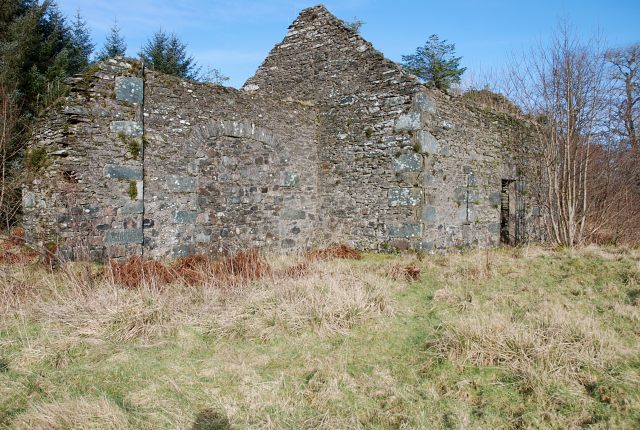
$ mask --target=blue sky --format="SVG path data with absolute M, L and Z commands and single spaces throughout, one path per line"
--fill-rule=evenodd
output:
M 456 45 L 457 54 L 463 57 L 462 64 L 468 68 L 466 75 L 467 82 L 481 83 L 486 75 L 497 73 L 508 61 L 511 55 L 545 40 L 561 20 L 568 21 L 577 32 L 588 35 L 598 32 L 604 36 L 607 46 L 616 47 L 640 41 L 640 0 L 526 0 L 516 1 L 494 0 L 417 1 L 397 0 L 327 0 L 322 3 L 340 19 L 351 20 L 355 17 L 365 22 L 360 33 L 391 60 L 400 61 L 402 55 L 411 53 L 434 33 Z M 252 75 L 274 45 L 282 40 L 289 25 L 303 8 L 314 5 L 319 1 L 285 0 L 57 0 L 61 9 L 69 18 L 79 9 L 91 28 L 94 42 L 99 50 L 115 17 L 126 39 L 130 56 L 136 56 L 144 42 L 159 28 L 175 33 L 188 44 L 189 51 L 204 68 L 215 67 L 231 78 L 228 84 L 239 87 Z

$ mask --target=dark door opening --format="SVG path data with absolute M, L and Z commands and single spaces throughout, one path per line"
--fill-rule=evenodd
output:
M 516 226 L 517 226 L 516 217 L 517 204 L 516 191 L 516 180 L 502 179 L 501 196 L 501 205 L 500 228 L 500 243 L 507 245 L 516 245 L 517 241 Z

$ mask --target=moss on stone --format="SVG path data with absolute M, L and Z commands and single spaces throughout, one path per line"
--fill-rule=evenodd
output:
M 140 154 L 141 148 L 139 142 L 135 139 L 131 139 L 128 143 L 128 150 L 132 157 L 137 160 Z
M 373 134 L 373 130 L 371 128 L 367 128 L 365 131 L 365 136 L 366 134 L 367 139 L 369 139 L 371 138 Z
M 128 188 L 128 194 L 131 199 L 132 200 L 136 200 L 138 195 L 137 190 L 137 185 L 136 181 L 129 181 Z
M 37 172 L 42 170 L 49 166 L 51 162 L 48 156 L 46 149 L 42 147 L 36 148 L 27 151 L 25 158 L 25 164 L 28 169 L 33 172 Z
M 88 67 L 84 74 L 83 73 L 82 79 L 85 84 L 89 84 L 91 80 L 91 79 L 100 69 L 100 67 L 98 63 L 96 63 Z

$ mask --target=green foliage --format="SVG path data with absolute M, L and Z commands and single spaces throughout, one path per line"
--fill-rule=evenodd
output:
M 129 181 L 128 186 L 128 191 L 127 189 L 128 194 L 131 199 L 132 200 L 136 200 L 138 195 L 137 190 L 137 185 L 136 181 Z
M 403 62 L 403 66 L 410 72 L 415 75 L 421 80 L 442 90 L 449 89 L 452 85 L 460 82 L 460 78 L 467 68 L 460 68 L 460 61 L 462 57 L 454 57 L 455 48 L 455 44 L 447 44 L 445 40 L 440 41 L 439 36 L 433 34 L 429 38 L 425 45 L 417 48 L 415 54 L 402 56 Z
M 120 28 L 118 25 L 117 20 L 114 20 L 114 23 L 111 28 L 104 45 L 102 49 L 97 56 L 97 60 L 101 61 L 118 56 L 125 56 L 127 47 L 124 38 L 120 33 Z
M 83 36 L 84 27 L 81 18 L 75 31 L 69 27 L 54 2 L 40 2 L 28 0 L 10 0 L 3 2 L 0 17 L 0 83 L 9 89 L 18 105 L 22 107 L 24 114 L 33 115 L 44 105 L 43 100 L 54 100 L 56 97 L 47 97 L 47 93 L 58 88 L 53 84 L 62 82 L 65 78 L 80 71 L 84 65 L 83 56 L 90 47 L 90 43 Z
M 371 138 L 373 134 L 373 130 L 371 128 L 367 128 L 365 131 L 365 136 L 366 134 L 367 139 L 369 139 Z
M 145 45 L 139 54 L 146 66 L 153 70 L 180 77 L 193 80 L 198 80 L 200 69 L 197 65 L 193 57 L 187 55 L 186 46 L 174 33 L 168 34 L 160 28 Z
M 345 26 L 356 33 L 360 34 L 360 30 L 363 25 L 366 24 L 365 22 L 356 17 L 353 17 L 352 21 L 345 21 Z
M 138 159 L 140 152 L 141 148 L 139 142 L 135 139 L 131 139 L 128 143 L 128 150 L 131 155 L 134 159 Z
M 124 132 L 119 132 L 117 136 L 122 143 L 126 146 L 128 151 L 134 160 L 139 157 L 141 149 L 141 145 L 139 141 L 135 138 L 128 137 Z M 142 143 L 144 144 L 145 140 L 143 136 Z
M 25 158 L 25 164 L 27 168 L 33 172 L 38 172 L 50 165 L 50 161 L 46 149 L 42 147 L 36 148 L 27 151 Z
M 198 80 L 216 85 L 222 85 L 229 80 L 229 77 L 224 75 L 219 69 L 213 68 L 209 68 L 206 73 L 203 74 Z
M 71 45 L 70 49 L 71 53 L 70 58 L 70 67 L 73 72 L 76 73 L 86 70 L 89 65 L 89 60 L 94 48 L 94 45 L 91 40 L 90 31 L 85 20 L 83 19 L 78 11 L 71 25 Z

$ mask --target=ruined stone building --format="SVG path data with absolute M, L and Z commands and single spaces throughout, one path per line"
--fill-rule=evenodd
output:
M 539 209 L 526 179 L 533 167 L 527 150 L 535 140 L 532 128 L 522 119 L 467 98 L 428 89 L 324 8 L 319 6 L 303 10 L 282 42 L 273 49 L 255 75 L 239 90 L 184 80 L 149 70 L 135 60 L 115 59 L 100 63 L 71 82 L 68 96 L 39 120 L 26 159 L 33 176 L 23 193 L 24 224 L 35 241 L 56 243 L 65 257 L 98 260 L 136 255 L 148 257 L 174 257 L 197 253 L 225 253 L 250 247 L 304 249 L 332 242 L 349 243 L 364 250 L 398 247 L 432 250 L 458 246 L 484 246 L 530 238 Z

